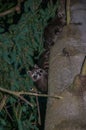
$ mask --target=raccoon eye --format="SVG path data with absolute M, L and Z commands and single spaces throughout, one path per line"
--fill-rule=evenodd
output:
M 41 73 L 40 71 L 36 74 L 39 76 L 41 76 L 42 71 Z
M 43 73 L 43 70 L 40 70 L 40 73 Z
M 37 75 L 34 75 L 33 78 L 36 79 L 37 79 Z

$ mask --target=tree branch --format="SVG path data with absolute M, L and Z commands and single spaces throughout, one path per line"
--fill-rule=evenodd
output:
M 31 92 L 27 92 L 21 91 L 20 92 L 8 90 L 0 87 L 0 91 L 4 93 L 5 93 L 16 96 L 22 99 L 21 96 L 22 95 L 28 95 L 33 96 L 46 97 L 54 98 L 58 99 L 62 99 L 62 97 L 60 96 L 54 95 L 56 96 L 44 94 L 40 94 Z
M 5 93 L 15 96 L 19 98 L 23 101 L 25 102 L 32 107 L 33 107 L 33 104 L 32 104 L 27 100 L 23 97 L 21 96 L 22 95 L 18 93 L 20 92 L 9 91 L 11 90 L 4 89 L 0 87 L 0 91 L 4 93 Z
M 2 110 L 6 103 L 6 101 L 8 97 L 5 95 L 4 94 L 3 98 L 0 103 L 0 112 Z
M 20 6 L 21 2 L 25 1 L 23 0 L 18 0 L 18 2 L 16 6 L 11 8 L 11 9 L 5 11 L 1 13 L 0 12 L 0 17 L 2 17 L 16 11 L 17 12 L 19 13 L 21 10 L 20 11 Z

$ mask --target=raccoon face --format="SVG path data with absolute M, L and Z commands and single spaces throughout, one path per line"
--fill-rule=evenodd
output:
M 29 71 L 27 72 L 30 76 L 34 82 L 35 82 L 43 78 L 43 76 L 47 74 L 47 72 L 46 72 L 42 69 L 36 65 L 35 65 L 32 71 Z

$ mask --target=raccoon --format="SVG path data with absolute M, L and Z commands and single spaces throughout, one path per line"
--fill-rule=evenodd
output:
M 38 64 L 34 66 L 32 70 L 28 71 L 28 73 L 34 82 L 38 90 L 42 92 L 43 93 L 47 93 L 48 89 L 48 75 L 49 65 L 49 61 L 50 49 L 53 44 L 54 44 L 53 40 L 54 36 L 58 34 L 58 33 L 62 31 L 62 27 L 64 26 L 63 18 L 62 16 L 58 14 L 55 18 L 51 20 L 47 26 L 45 27 L 44 32 L 44 37 L 43 35 L 44 39 L 44 49 L 45 49 L 43 53 L 41 54 L 39 58 L 35 60 L 34 58 L 34 63 Z M 38 54 L 34 54 L 34 57 L 38 57 Z
M 65 19 L 63 15 L 65 14 L 60 15 L 62 14 L 58 13 L 58 15 L 54 16 L 56 17 L 48 21 L 48 25 L 45 27 L 44 32 L 44 46 L 45 48 L 49 48 L 49 50 L 51 46 L 54 45 L 54 37 L 59 35 L 65 25 L 66 21 L 65 23 Z
M 33 69 L 27 72 L 34 82 L 36 86 L 36 87 L 39 91 L 43 93 L 47 93 L 48 89 L 48 73 L 43 69 L 39 67 L 37 66 L 39 65 L 35 65 Z
M 48 73 L 49 67 L 49 59 L 50 51 L 51 50 L 48 49 L 44 50 L 44 51 L 40 56 L 37 62 L 36 62 L 38 66 Z

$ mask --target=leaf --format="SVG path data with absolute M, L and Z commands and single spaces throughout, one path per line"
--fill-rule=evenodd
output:
M 23 130 L 23 128 L 21 120 L 16 121 L 18 122 L 18 130 Z
M 5 120 L 1 118 L 0 119 L 0 127 L 2 125 L 3 126 L 7 125 L 6 124 Z

